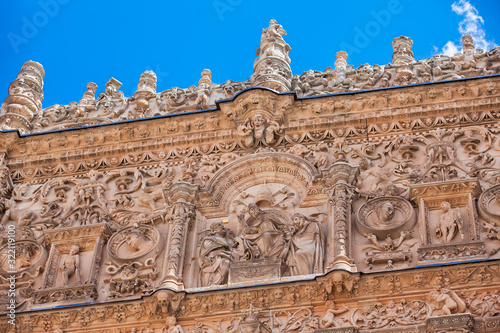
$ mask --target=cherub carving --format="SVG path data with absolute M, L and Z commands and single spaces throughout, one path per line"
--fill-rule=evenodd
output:
M 447 243 L 451 242 L 458 232 L 462 240 L 464 240 L 463 225 L 463 221 L 458 210 L 452 208 L 450 203 L 444 200 L 441 204 L 441 208 L 443 212 L 436 227 L 436 234 L 437 238 L 442 238 L 442 243 Z
M 3 229 L 5 224 L 10 221 L 16 222 L 18 228 L 24 227 L 28 225 L 35 219 L 35 215 L 32 211 L 26 210 L 18 209 L 15 201 L 11 199 L 12 200 L 5 200 L 4 204 L 5 208 L 5 212 L 2 218 L 1 223 Z
M 184 333 L 184 332 L 181 326 L 176 324 L 178 323 L 177 322 L 176 317 L 172 316 L 168 316 L 166 319 L 166 324 L 162 329 L 162 333 Z
M 323 328 L 337 327 L 341 327 L 341 325 L 338 320 L 335 319 L 335 315 L 339 315 L 346 312 L 350 310 L 350 309 L 347 305 L 343 304 L 340 308 L 336 309 L 335 306 L 335 302 L 332 301 L 330 304 L 330 307 L 325 315 L 320 321 L 320 327 Z
M 464 301 L 452 290 L 445 288 L 438 288 L 437 290 L 431 291 L 428 298 L 431 303 L 433 303 L 434 312 L 432 313 L 435 315 L 449 315 L 457 313 L 462 313 L 466 310 L 466 305 Z
M 69 256 L 64 260 L 62 265 L 60 269 L 62 274 L 64 286 L 67 287 L 71 276 L 76 275 L 76 277 L 78 284 L 81 284 L 80 269 L 80 260 L 79 255 L 80 249 L 78 245 L 73 245 L 70 249 Z

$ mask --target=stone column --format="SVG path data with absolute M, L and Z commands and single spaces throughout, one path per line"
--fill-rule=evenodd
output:
M 168 213 L 166 218 L 169 225 L 169 236 L 166 249 L 164 262 L 162 287 L 168 287 L 176 289 L 183 289 L 182 275 L 185 253 L 186 242 L 189 226 L 195 218 L 195 202 L 198 191 L 198 186 L 185 182 L 177 182 L 164 189 L 164 194 L 165 200 L 168 205 Z
M 45 73 L 42 65 L 33 61 L 29 61 L 24 63 L 17 77 L 9 87 L 9 95 L 5 100 L 1 106 L 0 123 L 0 129 L 18 129 L 23 133 L 27 133 L 31 131 L 33 127 L 32 122 L 36 115 L 42 110 L 43 92 L 43 80 Z
M 344 269 L 350 271 L 356 271 L 357 269 L 353 261 L 350 257 L 351 247 L 351 204 L 356 196 L 356 190 L 355 185 L 359 172 L 359 168 L 343 162 L 337 162 L 324 171 L 324 184 L 329 190 L 329 217 L 328 228 L 326 266 L 328 271 L 336 269 Z

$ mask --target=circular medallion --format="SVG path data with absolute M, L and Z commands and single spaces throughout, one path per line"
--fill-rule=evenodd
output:
M 110 239 L 107 246 L 110 257 L 116 262 L 121 263 L 131 261 L 138 261 L 143 262 L 149 258 L 155 256 L 155 250 L 159 247 L 161 239 L 160 234 L 156 228 L 146 225 L 141 225 L 137 227 L 133 226 L 125 228 L 113 235 Z
M 494 186 L 483 192 L 479 198 L 478 203 L 479 213 L 482 218 L 495 225 L 500 224 L 500 184 Z
M 26 273 L 33 274 L 37 268 L 45 265 L 47 258 L 47 252 L 43 246 L 36 242 L 31 240 L 21 240 L 15 242 L 15 255 L 12 247 L 10 249 L 8 244 L 4 246 L 0 249 L 0 274 L 5 275 L 11 274 L 14 272 L 18 274 L 26 272 Z
M 357 224 L 358 230 L 362 233 L 372 233 L 384 239 L 389 234 L 395 238 L 401 230 L 412 228 L 415 222 L 415 213 L 411 203 L 401 197 L 388 196 L 373 199 L 361 206 L 357 215 Z

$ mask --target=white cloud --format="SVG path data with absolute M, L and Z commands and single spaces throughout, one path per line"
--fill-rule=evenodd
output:
M 483 28 L 484 20 L 479 14 L 478 10 L 467 0 L 459 0 L 458 2 L 454 2 L 451 7 L 453 11 L 459 15 L 464 16 L 464 19 L 459 24 L 458 31 L 462 34 L 470 34 L 474 41 L 475 47 L 484 50 L 489 50 L 497 46 L 493 41 L 488 41 L 486 38 L 486 33 Z M 448 41 L 442 49 L 441 52 L 446 55 L 453 55 L 456 53 L 461 52 L 461 43 L 456 44 L 452 41 Z
M 452 41 L 448 41 L 443 48 L 442 47 L 441 53 L 448 56 L 452 56 L 460 52 L 460 50 L 458 46 L 453 42 Z

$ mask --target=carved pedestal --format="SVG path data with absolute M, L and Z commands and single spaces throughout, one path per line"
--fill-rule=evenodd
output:
M 420 184 L 411 186 L 411 197 L 418 203 L 419 211 L 419 226 L 421 238 L 421 244 L 418 250 L 419 258 L 418 264 L 438 263 L 453 260 L 466 260 L 486 258 L 485 246 L 480 236 L 480 225 L 475 206 L 475 199 L 480 195 L 480 186 L 477 179 L 466 179 L 450 181 Z
M 47 243 L 51 245 L 47 266 L 43 278 L 43 288 L 34 292 L 34 303 L 44 307 L 54 306 L 54 302 L 62 304 L 90 302 L 97 298 L 97 281 L 104 243 L 110 234 L 107 224 L 96 224 L 96 225 L 50 230 L 44 232 Z
M 282 261 L 278 258 L 261 258 L 263 259 L 258 259 L 243 261 L 233 262 L 230 267 L 229 274 L 229 284 L 246 283 L 250 282 L 257 283 L 261 283 L 278 280 L 280 279 L 282 271 Z

